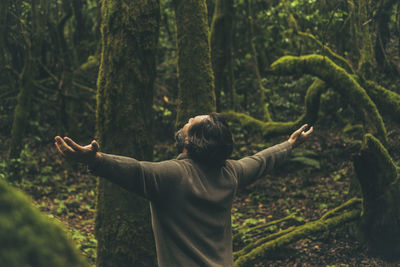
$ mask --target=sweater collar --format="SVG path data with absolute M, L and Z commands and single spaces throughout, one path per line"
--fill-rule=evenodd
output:
M 188 159 L 189 158 L 187 154 L 188 153 L 180 153 L 177 157 L 178 160 Z

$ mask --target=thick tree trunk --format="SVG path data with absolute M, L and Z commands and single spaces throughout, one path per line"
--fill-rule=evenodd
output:
M 105 152 L 129 156 L 142 160 L 151 160 L 153 143 L 151 134 L 153 91 L 154 80 L 156 75 L 155 60 L 158 38 L 160 13 L 159 0 L 147 0 L 135 1 L 101 0 L 102 25 L 101 23 L 102 40 L 101 62 L 98 79 L 97 129 L 102 148 Z M 98 195 L 96 225 L 96 235 L 98 242 L 98 253 L 97 266 L 154 266 L 156 262 L 154 243 L 151 227 L 149 207 L 147 201 L 101 178 L 98 184 Z
M 177 115 L 176 127 L 179 128 L 186 123 L 189 118 L 201 114 L 207 114 L 215 110 L 214 78 L 211 64 L 211 60 L 209 38 L 209 30 L 206 5 L 204 0 L 174 0 L 177 31 L 178 67 L 179 101 L 180 99 Z
M 215 78 L 216 107 L 218 112 L 222 110 L 222 105 L 221 94 L 223 91 L 226 95 L 226 106 L 230 109 L 234 109 L 235 101 L 235 92 L 233 72 L 233 62 L 232 55 L 233 51 L 232 40 L 232 23 L 234 10 L 233 9 L 233 0 L 216 0 L 215 5 L 210 37 L 212 61 Z
M 364 240 L 371 250 L 391 259 L 400 259 L 400 181 L 398 171 L 388 152 L 382 144 L 371 133 L 364 136 L 364 141 L 360 155 L 356 156 L 354 160 L 354 165 L 357 177 L 360 183 L 363 196 L 363 209 L 360 226 L 361 233 Z

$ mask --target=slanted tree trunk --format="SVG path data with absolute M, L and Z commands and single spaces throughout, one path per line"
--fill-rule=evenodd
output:
M 232 57 L 233 49 L 232 40 L 233 36 L 232 29 L 232 23 L 234 10 L 233 9 L 233 0 L 216 0 L 214 10 L 213 20 L 212 20 L 210 37 L 212 61 L 215 78 L 215 84 L 216 106 L 218 112 L 222 110 L 221 94 L 223 91 L 226 95 L 226 106 L 230 109 L 234 109 L 235 103 L 235 92 L 233 72 L 233 61 Z
M 178 108 L 176 126 L 178 128 L 185 124 L 189 118 L 201 114 L 207 114 L 216 110 L 215 103 L 214 78 L 211 61 L 209 38 L 209 30 L 206 5 L 204 0 L 174 0 L 175 11 L 177 30 L 178 70 L 178 78 L 179 92 L 178 96 L 180 101 Z
M 354 165 L 357 177 L 361 186 L 363 198 L 363 209 L 360 226 L 360 230 L 363 238 L 371 250 L 383 256 L 393 259 L 400 259 L 400 181 L 398 171 L 393 161 L 385 147 L 372 134 L 365 134 L 364 141 L 360 154 L 354 158 Z
M 111 153 L 133 157 L 140 160 L 151 160 L 153 143 L 151 132 L 153 92 L 153 87 L 156 74 L 155 59 L 158 40 L 160 9 L 158 0 L 123 1 L 113 0 L 101 0 L 101 7 L 102 20 L 101 24 L 102 42 L 101 60 L 98 79 L 97 110 L 97 129 L 103 152 Z M 149 207 L 147 201 L 101 178 L 98 184 L 98 196 L 95 233 L 98 241 L 98 253 L 97 266 L 154 266 L 156 262 L 154 242 L 151 228 Z

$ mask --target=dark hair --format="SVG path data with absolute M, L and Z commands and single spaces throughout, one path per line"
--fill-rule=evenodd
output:
M 228 125 L 224 117 L 217 113 L 210 113 L 208 119 L 205 119 L 191 126 L 188 132 L 188 142 L 185 146 L 187 150 L 189 157 L 198 162 L 214 167 L 223 165 L 232 152 L 234 143 L 232 135 Z

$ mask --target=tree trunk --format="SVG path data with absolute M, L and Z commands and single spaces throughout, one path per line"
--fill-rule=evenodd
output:
M 268 122 L 272 121 L 270 114 L 268 110 L 268 106 L 265 102 L 265 92 L 264 94 L 265 89 L 262 83 L 261 75 L 259 69 L 259 65 L 258 61 L 256 48 L 253 40 L 254 36 L 254 24 L 252 14 L 252 0 L 245 0 L 247 8 L 246 12 L 247 12 L 248 21 L 247 40 L 250 48 L 251 60 L 251 64 L 253 68 L 254 77 L 255 81 L 255 91 L 252 98 L 255 103 L 256 107 L 256 112 L 254 115 L 260 119 Z
M 233 0 L 216 0 L 212 24 L 210 37 L 212 61 L 215 78 L 216 109 L 219 113 L 222 109 L 221 92 L 225 93 L 227 98 L 226 101 L 228 109 L 234 109 L 235 101 L 235 93 L 233 71 L 233 62 L 232 55 L 233 51 L 232 40 L 233 36 L 232 35 L 233 5 Z
M 395 0 L 381 0 L 378 7 L 376 18 L 377 23 L 375 44 L 374 48 L 375 52 L 375 59 L 377 63 L 378 68 L 382 71 L 390 71 L 391 64 L 390 60 L 386 54 L 386 46 L 390 39 L 390 31 L 389 24 L 392 12 L 393 12 L 393 6 L 399 1 Z
M 111 153 L 133 157 L 140 160 L 151 160 L 153 144 L 151 132 L 153 92 L 153 87 L 156 74 L 155 58 L 158 41 L 158 35 L 160 15 L 159 0 L 128 1 L 124 2 L 115 0 L 101 0 L 102 21 L 101 25 L 102 41 L 101 61 L 98 78 L 97 113 L 97 127 L 98 135 L 103 151 Z M 98 241 L 98 253 L 97 266 L 154 266 L 156 262 L 154 242 L 151 228 L 149 207 L 147 201 L 101 178 L 98 184 L 98 196 L 95 233 Z
M 209 39 L 209 30 L 205 0 L 174 0 L 177 30 L 178 72 L 179 98 L 180 102 L 178 107 L 176 127 L 179 128 L 185 124 L 189 118 L 201 114 L 207 114 L 215 110 L 214 78 L 211 65 L 211 61 Z
M 364 142 L 360 154 L 354 158 L 354 165 L 357 177 L 360 183 L 363 196 L 363 209 L 360 226 L 361 233 L 364 240 L 372 251 L 391 259 L 400 259 L 400 180 L 396 166 L 385 147 L 379 141 L 379 140 L 370 134 L 364 136 Z
M 26 129 L 29 116 L 32 109 L 33 85 L 33 80 L 35 69 L 34 57 L 38 55 L 40 50 L 41 44 L 40 38 L 42 38 L 39 33 L 41 25 L 38 22 L 39 16 L 38 12 L 39 6 L 38 0 L 36 0 L 31 2 L 31 34 L 27 33 L 21 29 L 21 32 L 25 32 L 22 37 L 24 39 L 23 66 L 21 73 L 19 75 L 19 79 L 18 83 L 19 91 L 17 98 L 17 103 L 15 107 L 12 127 L 11 132 L 11 138 L 9 148 L 9 158 L 18 158 L 22 149 L 21 145 Z
M 364 77 L 370 77 L 368 78 L 374 77 L 374 72 L 375 62 L 373 46 L 370 30 L 371 21 L 368 12 L 368 0 L 357 0 L 358 4 L 358 26 L 357 24 L 360 40 L 361 40 L 360 47 L 360 58 L 358 64 L 358 73 Z

